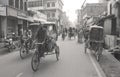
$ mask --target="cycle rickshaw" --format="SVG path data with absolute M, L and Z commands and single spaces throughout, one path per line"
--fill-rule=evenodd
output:
M 31 50 L 33 50 L 35 45 L 34 46 L 33 38 L 35 34 L 36 29 L 37 29 L 40 24 L 41 23 L 31 23 L 28 28 L 31 32 L 30 37 L 27 37 L 28 35 L 28 33 L 26 37 L 26 33 L 22 34 L 24 35 L 21 35 L 20 39 L 21 43 L 20 48 L 20 55 L 21 59 L 23 59 L 28 55 Z
M 39 43 L 35 43 L 35 51 L 34 49 L 35 52 L 32 58 L 31 62 L 31 66 L 33 71 L 37 71 L 39 67 L 40 62 L 42 57 L 45 57 L 46 55 L 50 55 L 55 54 L 56 56 L 57 62 L 59 59 L 59 54 L 60 54 L 59 50 L 60 52 L 59 47 L 56 42 L 57 40 L 56 41 L 57 35 L 57 25 L 56 27 L 55 23 L 51 22 L 47 22 L 43 24 L 43 27 L 46 28 L 49 33 L 49 35 L 54 34 L 53 37 L 50 37 L 45 40 L 43 39 L 44 40 Z M 38 48 L 40 47 L 40 50 L 43 51 L 43 55 L 45 56 L 41 56 L 42 52 L 41 54 Z M 54 40 L 54 43 L 51 43 L 52 40 Z
M 85 41 L 85 54 L 87 51 L 87 47 L 90 51 L 94 51 L 95 53 L 95 54 L 97 61 L 99 61 L 102 54 L 104 41 L 104 32 L 103 27 L 95 25 L 93 27 L 92 25 L 89 29 L 88 39 L 89 40 Z

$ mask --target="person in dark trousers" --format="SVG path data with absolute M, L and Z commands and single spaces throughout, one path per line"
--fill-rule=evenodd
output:
M 36 35 L 35 36 L 35 40 L 39 43 L 45 42 L 47 38 L 47 30 L 41 25 L 40 25 L 38 30 L 37 31 Z M 40 52 L 40 56 L 43 57 L 44 57 L 44 51 L 40 49 L 43 49 L 40 47 L 44 47 L 40 45 L 39 44 L 38 51 Z

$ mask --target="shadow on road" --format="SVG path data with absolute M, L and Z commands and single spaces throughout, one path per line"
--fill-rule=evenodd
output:
M 37 74 L 42 74 L 46 72 L 47 70 L 48 72 L 48 69 L 55 68 L 55 67 L 59 61 L 53 60 L 55 59 L 50 59 L 46 58 L 46 59 L 43 58 L 40 63 L 39 70 L 37 72 L 33 72 L 33 76 L 31 77 L 33 77 Z M 51 70 L 49 70 L 49 71 L 50 71 Z
M 0 48 L 0 55 L 5 55 L 10 53 L 8 49 L 6 48 Z

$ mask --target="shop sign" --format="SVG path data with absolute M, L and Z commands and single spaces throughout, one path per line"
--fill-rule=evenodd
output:
M 0 6 L 0 15 L 2 16 L 6 16 L 6 7 L 4 7 Z
M 7 9 L 7 14 L 8 16 L 12 16 L 17 17 L 17 10 L 13 8 L 9 7 Z

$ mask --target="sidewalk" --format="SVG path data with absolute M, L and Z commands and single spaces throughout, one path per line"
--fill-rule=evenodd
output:
M 113 57 L 114 56 L 109 53 L 110 52 L 105 51 L 104 50 L 103 55 L 101 58 L 100 63 L 99 61 L 101 68 L 102 66 L 103 71 L 105 72 L 107 77 L 120 77 L 120 63 L 117 59 Z

